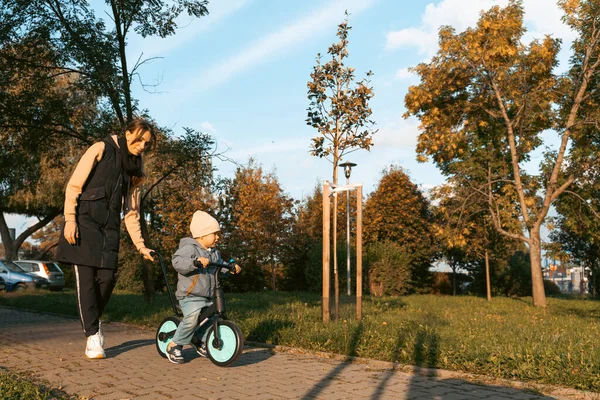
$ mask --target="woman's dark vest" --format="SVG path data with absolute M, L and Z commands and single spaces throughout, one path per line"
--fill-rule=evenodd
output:
M 79 232 L 79 237 L 75 245 L 70 245 L 64 237 L 64 227 L 58 245 L 56 259 L 57 261 L 71 264 L 113 269 L 117 268 L 119 246 L 120 242 L 120 213 L 127 185 L 122 183 L 125 176 L 122 166 L 120 152 L 111 136 L 103 139 L 105 147 L 101 160 L 93 168 L 79 198 L 76 214 L 76 219 Z

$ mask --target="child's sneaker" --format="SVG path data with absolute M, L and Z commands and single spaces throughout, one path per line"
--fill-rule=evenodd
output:
M 167 348 L 167 352 L 166 353 L 167 357 L 171 362 L 176 364 L 180 364 L 184 363 L 184 360 L 181 352 L 182 346 L 176 345 L 172 342 L 171 342 Z
M 192 340 L 191 345 L 201 357 L 207 357 L 207 353 L 206 346 L 203 342 L 199 341 L 196 341 L 198 342 Z
M 100 336 L 97 332 L 96 334 L 92 335 L 87 338 L 87 343 L 85 353 L 86 356 L 91 359 L 103 359 L 106 357 L 101 341 Z

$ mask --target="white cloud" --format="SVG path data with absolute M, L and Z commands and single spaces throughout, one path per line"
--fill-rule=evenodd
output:
M 259 39 L 238 53 L 201 71 L 193 71 L 193 77 L 185 77 L 182 81 L 186 81 L 186 85 L 174 85 L 186 88 L 176 96 L 178 99 L 189 98 L 206 89 L 220 85 L 258 64 L 267 62 L 271 57 L 287 51 L 291 51 L 296 44 L 303 42 L 325 31 L 329 32 L 334 27 L 343 19 L 344 11 L 348 10 L 354 17 L 372 5 L 374 0 L 353 0 L 347 1 L 337 0 L 295 22 L 269 34 Z
M 444 25 L 452 25 L 457 31 L 461 31 L 476 23 L 480 15 L 481 10 L 488 9 L 494 5 L 506 5 L 508 0 L 444 0 L 437 4 L 431 3 L 427 5 L 419 27 L 412 27 L 391 32 L 386 35 L 386 50 L 393 50 L 405 47 L 417 47 L 420 54 L 424 54 L 429 57 L 433 55 L 437 49 L 437 33 L 440 27 Z
M 409 69 L 407 68 L 401 68 L 396 71 L 394 79 L 396 80 L 411 79 L 418 78 L 418 75 L 413 72 L 409 71 Z
M 437 41 L 438 31 L 441 26 L 451 25 L 458 33 L 475 25 L 480 16 L 482 10 L 487 10 L 495 5 L 504 6 L 508 5 L 508 0 L 443 0 L 437 4 L 431 3 L 427 5 L 419 26 L 415 26 L 386 33 L 385 49 L 389 51 L 410 47 L 416 47 L 420 54 L 424 54 L 428 58 L 434 55 L 438 47 Z M 563 11 L 557 6 L 555 1 L 543 0 L 524 0 L 524 7 L 525 13 L 524 17 L 525 23 L 530 29 L 524 37 L 524 41 L 528 42 L 534 38 L 540 38 L 545 34 L 551 34 L 555 37 L 563 38 L 567 48 L 574 35 L 560 19 Z
M 392 148 L 401 149 L 407 149 L 414 150 L 416 146 L 417 140 L 419 133 L 419 121 L 413 117 L 406 119 L 400 119 L 389 123 L 380 128 L 373 138 L 374 144 L 377 148 L 384 148 L 388 149 Z
M 412 27 L 397 31 L 389 32 L 386 36 L 385 50 L 393 50 L 406 47 L 417 47 L 420 53 L 428 53 L 437 46 L 437 34 L 434 32 L 428 32 L 421 28 L 412 28 Z
M 200 124 L 200 127 L 203 132 L 208 132 L 206 133 L 214 134 L 216 133 L 216 129 L 214 127 L 210 122 L 206 121 Z
M 576 36 L 575 32 L 570 29 L 570 27 L 562 22 L 563 11 L 557 6 L 555 1 L 549 3 L 548 0 L 527 0 L 524 2 L 525 16 L 525 21 L 531 28 L 529 32 L 525 35 L 526 41 L 530 41 L 534 38 L 540 38 L 546 34 L 551 34 L 552 36 L 561 38 L 564 40 L 563 44 L 568 48 L 570 43 Z

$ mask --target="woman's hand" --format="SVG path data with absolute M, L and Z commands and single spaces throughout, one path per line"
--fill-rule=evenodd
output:
M 153 251 L 153 250 L 146 247 L 142 247 L 144 248 L 140 248 L 139 253 L 147 260 L 154 261 L 154 259 L 151 254 Z
M 238 274 L 241 272 L 241 267 L 239 265 L 235 264 L 235 272 L 233 273 Z
M 67 221 L 65 224 L 64 232 L 64 236 L 68 243 L 72 245 L 76 244 L 77 239 L 79 236 L 77 223 L 74 221 Z

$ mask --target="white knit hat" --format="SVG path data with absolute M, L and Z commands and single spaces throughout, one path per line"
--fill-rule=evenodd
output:
M 190 226 L 190 230 L 193 238 L 197 238 L 205 236 L 211 233 L 214 233 L 220 231 L 219 224 L 217 220 L 207 213 L 203 211 L 196 211 L 193 216 Z

